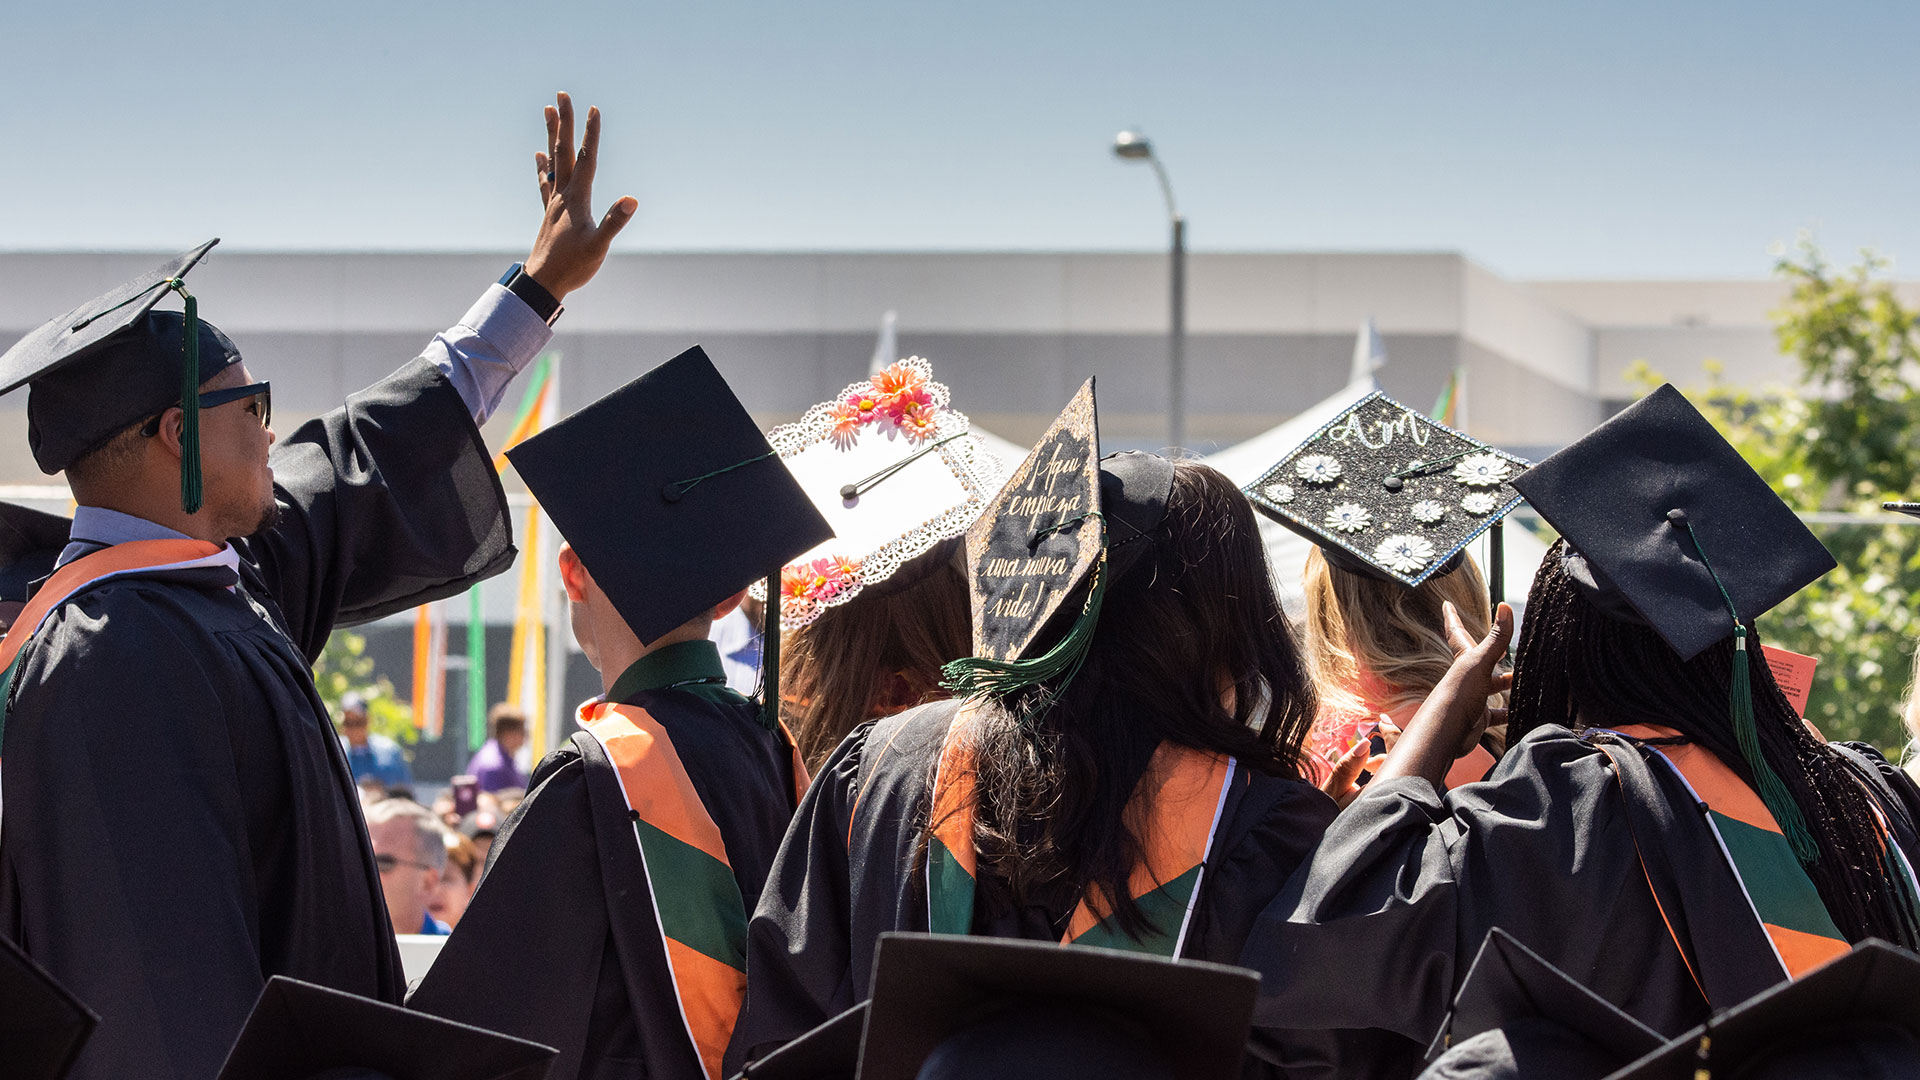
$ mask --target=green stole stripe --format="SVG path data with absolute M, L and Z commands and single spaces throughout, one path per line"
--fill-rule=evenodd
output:
M 975 896 L 975 881 L 945 844 L 935 837 L 929 844 L 928 878 L 929 900 L 929 930 L 934 933 L 964 936 L 970 934 Z
M 640 819 L 633 826 L 647 865 L 648 877 L 663 934 L 688 948 L 740 971 L 745 972 L 747 919 L 737 881 L 726 864 Z
M 1202 867 L 1195 866 L 1176 878 L 1136 898 L 1137 902 L 1154 929 L 1137 941 L 1122 929 L 1115 918 L 1110 916 L 1072 940 L 1071 944 L 1122 950 L 1172 958 L 1179 941 L 1179 932 L 1187 914 L 1188 905 L 1198 885 Z
M 1800 865 L 1784 835 L 1762 829 L 1713 810 L 1709 811 L 1735 869 L 1763 923 L 1842 942 L 1846 940 L 1825 908 L 1814 884 Z

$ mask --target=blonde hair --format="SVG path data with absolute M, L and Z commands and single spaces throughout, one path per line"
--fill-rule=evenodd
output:
M 1310 551 L 1305 568 L 1304 644 L 1309 668 L 1326 709 L 1339 712 L 1410 711 L 1419 706 L 1450 668 L 1454 654 L 1445 637 L 1442 603 L 1452 602 L 1469 634 L 1480 639 L 1491 627 L 1491 605 L 1485 580 L 1473 557 L 1464 553 L 1456 569 L 1432 576 L 1416 588 L 1351 572 L 1330 564 L 1317 546 Z

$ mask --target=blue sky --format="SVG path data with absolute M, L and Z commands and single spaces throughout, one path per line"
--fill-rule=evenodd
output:
M 560 87 L 607 113 L 600 200 L 631 192 L 643 207 L 620 249 L 1151 249 L 1165 244 L 1159 196 L 1147 169 L 1117 163 L 1106 149 L 1116 129 L 1138 124 L 1163 153 L 1198 250 L 1457 250 L 1514 277 L 1764 276 L 1770 246 L 1809 226 L 1839 256 L 1867 244 L 1920 268 L 1920 7 L 1893 4 L 1149 3 L 499 3 L 64 3 L 13 6 L 0 39 L 0 249 L 178 248 L 218 233 L 230 249 L 519 249 L 535 227 L 532 154 L 542 143 L 538 108 Z

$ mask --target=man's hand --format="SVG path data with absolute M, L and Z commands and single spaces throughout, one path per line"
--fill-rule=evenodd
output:
M 545 108 L 548 150 L 535 156 L 544 216 L 530 255 L 525 259 L 525 272 L 558 300 L 590 281 L 603 263 L 613 239 L 637 212 L 637 201 L 629 195 L 614 202 L 597 225 L 591 210 L 592 186 L 598 159 L 600 117 L 597 108 L 590 108 L 577 155 L 574 149 L 574 113 L 569 94 L 558 93 L 555 106 Z

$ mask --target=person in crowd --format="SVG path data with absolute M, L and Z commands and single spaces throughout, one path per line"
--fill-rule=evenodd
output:
M 526 788 L 528 775 L 518 766 L 516 756 L 527 742 L 527 721 L 524 711 L 514 704 L 502 702 L 494 705 L 488 713 L 489 739 L 468 763 L 467 771 L 477 779 L 479 792 L 492 792 L 507 788 Z
M 341 698 L 338 731 L 351 773 L 356 782 L 367 779 L 376 780 L 389 792 L 395 789 L 410 789 L 413 781 L 411 767 L 403 747 L 391 737 L 370 731 L 370 720 L 367 700 L 361 692 L 350 691 Z
M 942 666 L 970 653 L 969 600 L 959 541 L 999 488 L 1006 467 L 971 431 L 969 417 L 952 407 L 950 388 L 934 379 L 930 361 L 914 356 L 892 364 L 809 409 L 800 421 L 768 433 L 835 535 L 782 570 L 781 709 L 810 768 L 818 767 L 855 725 L 947 695 L 940 685 Z
M 71 524 L 68 518 L 0 500 L 0 633 L 4 633 L 25 607 L 37 582 L 51 574 L 62 551 L 68 544 Z
M 733 611 L 716 622 L 710 635 L 720 652 L 729 687 L 744 696 L 751 696 L 758 691 L 763 644 L 764 603 L 750 596 Z
M 456 830 L 476 851 L 482 867 L 486 865 L 502 822 L 507 814 L 493 807 L 481 806 L 460 819 Z
M 485 855 L 474 842 L 457 832 L 443 828 L 441 834 L 446 850 L 446 867 L 438 890 L 427 908 L 429 915 L 451 929 L 457 927 L 478 885 L 484 864 Z
M 1330 778 L 1335 765 L 1379 730 L 1387 747 L 1453 663 L 1442 614 L 1443 604 L 1453 604 L 1468 634 L 1477 640 L 1490 630 L 1492 613 L 1485 582 L 1475 560 L 1463 550 L 1454 563 L 1411 589 L 1362 561 L 1352 569 L 1317 547 L 1309 551 L 1305 572 L 1305 616 L 1301 627 L 1305 653 L 1321 700 L 1320 713 L 1308 738 L 1309 761 L 1319 776 Z M 1445 780 L 1450 787 L 1482 778 L 1494 763 L 1494 753 L 1478 744 L 1451 767 Z M 1482 741 L 1497 748 L 1504 731 L 1493 730 Z
M 572 106 L 563 96 L 551 112 L 537 179 L 545 205 L 531 254 L 415 360 L 279 441 L 270 427 L 270 389 L 189 296 L 182 311 L 160 310 L 211 243 L 37 328 L 0 357 L 0 390 L 28 384 L 28 443 L 44 472 L 64 471 L 78 508 L 60 566 L 0 643 L 14 676 L 5 721 L 5 826 L 0 832 L 0 927 L 102 1017 L 70 1076 L 197 1080 L 214 1075 L 269 976 L 281 973 L 392 1003 L 402 997 L 402 975 L 366 830 L 354 808 L 353 781 L 310 672 L 335 624 L 363 622 L 453 594 L 509 566 L 513 553 L 507 505 L 477 425 L 548 339 L 562 299 L 591 279 L 637 204 L 624 198 L 600 221 L 588 210 L 600 124 L 592 113 L 576 155 Z
M 1831 568 L 1832 556 L 1678 391 L 1664 387 L 1517 479 L 1516 486 L 1561 535 L 1533 582 L 1513 679 L 1495 673 L 1512 631 L 1511 612 L 1502 604 L 1493 630 L 1475 644 L 1449 611 L 1458 659 L 1411 721 L 1376 778 L 1346 810 L 1255 927 L 1240 962 L 1262 973 L 1256 1024 L 1354 1031 L 1342 1075 L 1413 1075 L 1478 945 L 1494 926 L 1667 1039 L 1874 936 L 1910 948 L 1919 942 L 1911 867 L 1920 855 L 1920 791 L 1868 748 L 1821 743 L 1801 722 L 1761 661 L 1752 620 Z M 1491 718 L 1488 696 L 1512 684 L 1509 750 L 1487 780 L 1442 794 L 1440 779 Z
M 773 711 L 729 689 L 709 629 L 738 603 L 748 585 L 827 536 L 827 528 L 705 354 L 695 347 L 507 452 L 510 460 L 565 539 L 558 556 L 575 636 L 600 674 L 605 695 L 578 710 L 580 732 L 537 767 L 531 792 L 502 829 L 480 887 L 454 934 L 410 1000 L 411 1007 L 555 1046 L 554 1080 L 620 1075 L 715 1080 L 744 986 L 745 923 L 808 774 Z
M 1315 712 L 1315 696 L 1291 628 L 1279 605 L 1251 507 L 1227 479 L 1202 464 L 1131 452 L 1100 459 L 1089 382 L 968 533 L 969 579 L 975 593 L 974 656 L 947 669 L 957 696 L 858 727 L 825 763 L 794 821 L 748 930 L 748 1000 L 727 1062 L 732 1072 L 868 997 L 874 950 L 882 932 L 900 930 L 1036 939 L 1225 962 L 1236 959 L 1249 925 L 1336 814 L 1333 802 L 1300 776 L 1302 743 Z M 1327 1054 L 1302 1033 L 1287 1052 Z
M 450 932 L 449 925 L 434 917 L 430 909 L 439 898 L 447 873 L 448 855 L 444 838 L 445 829 L 428 808 L 404 798 L 387 798 L 369 808 L 366 815 L 368 831 L 393 932 L 444 935 Z

